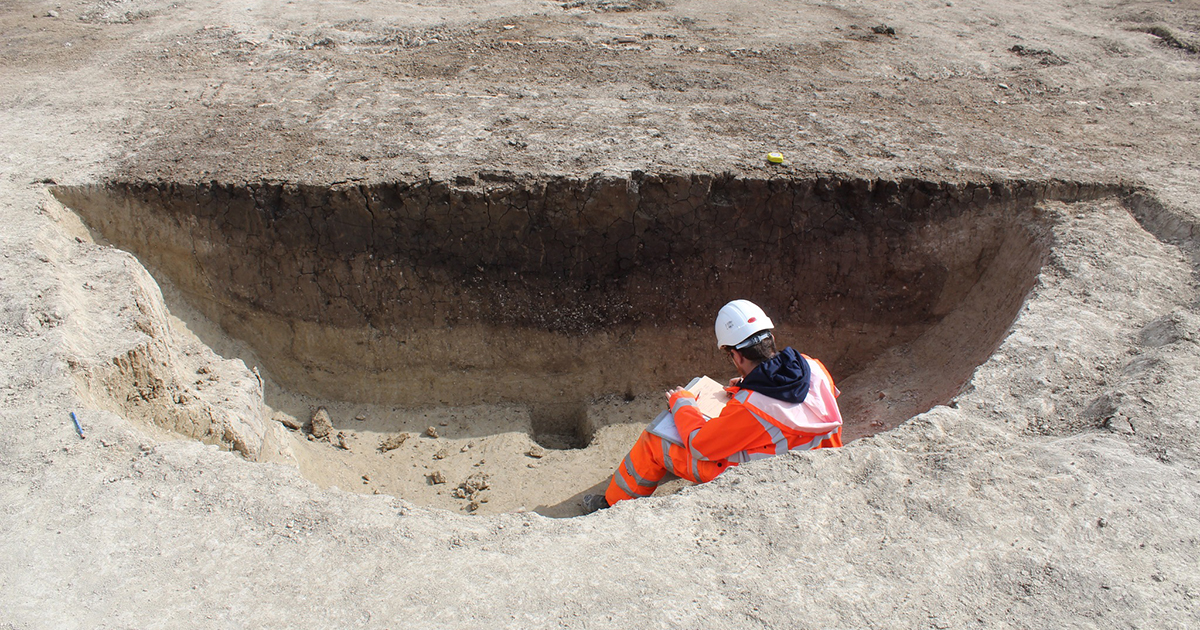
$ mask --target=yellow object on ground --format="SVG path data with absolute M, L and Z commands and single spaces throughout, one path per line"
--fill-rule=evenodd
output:
M 780 164 L 784 162 L 784 157 L 782 153 L 776 152 L 769 152 L 767 155 L 768 162 L 775 164 Z

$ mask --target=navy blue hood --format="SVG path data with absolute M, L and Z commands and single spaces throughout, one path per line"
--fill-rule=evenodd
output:
M 802 355 L 791 347 L 787 347 L 772 358 L 761 363 L 740 382 L 739 387 L 751 390 L 772 398 L 792 403 L 804 402 L 809 389 L 811 372 L 809 364 Z

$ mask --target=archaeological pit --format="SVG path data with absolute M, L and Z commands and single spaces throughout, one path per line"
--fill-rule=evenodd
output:
M 633 174 L 625 176 L 539 177 L 495 173 L 358 184 L 115 182 L 53 189 L 57 199 L 80 215 L 96 237 L 135 254 L 154 275 L 180 324 L 226 358 L 240 358 L 262 378 L 261 428 L 284 435 L 288 460 L 320 486 L 396 495 L 419 504 L 480 513 L 525 510 L 570 517 L 583 492 L 599 490 L 639 430 L 663 405 L 662 391 L 702 373 L 723 380 L 735 374 L 713 342 L 712 320 L 720 305 L 733 298 L 753 299 L 775 319 L 779 341 L 824 361 L 839 384 L 848 440 L 880 432 L 953 397 L 1002 339 L 1038 277 L 1051 243 L 1043 202 L 1089 200 L 1116 192 L 1108 186 L 1057 181 L 944 182 L 823 176 L 760 178 L 730 174 Z M 88 386 L 108 385 L 107 397 L 129 417 L 257 456 L 259 452 L 201 422 L 181 422 L 172 406 L 146 406 L 146 381 L 158 379 L 132 359 L 97 372 Z M 203 365 L 195 375 L 178 376 L 172 401 L 200 399 L 214 377 Z M 318 407 L 327 409 L 334 428 L 316 440 L 310 420 Z M 113 392 L 114 372 L 143 396 Z

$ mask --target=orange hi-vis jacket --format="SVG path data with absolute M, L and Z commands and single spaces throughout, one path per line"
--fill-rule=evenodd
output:
M 699 483 L 710 481 L 732 466 L 794 450 L 841 446 L 842 419 L 835 400 L 839 392 L 822 363 L 787 348 L 783 353 L 793 353 L 790 366 L 802 361 L 808 372 L 808 388 L 800 402 L 790 402 L 738 387 L 726 388 L 733 396 L 719 415 L 706 422 L 695 403 L 693 395 L 685 390 L 672 395 L 669 400 L 674 422 L 685 445 L 681 446 L 648 431 L 644 431 L 613 475 L 604 495 L 610 505 L 633 498 L 650 496 L 668 473 Z M 782 376 L 783 387 L 787 388 L 787 379 L 798 376 L 793 368 L 772 373 Z
M 676 426 L 692 459 L 698 461 L 726 461 L 735 464 L 761 459 L 794 450 L 804 450 L 841 446 L 842 417 L 835 400 L 839 394 L 829 373 L 821 362 L 801 354 L 811 369 L 809 389 L 803 403 L 787 403 L 750 390 L 737 387 L 725 388 L 733 397 L 718 416 L 705 422 L 690 392 L 683 390 L 671 396 L 669 402 Z

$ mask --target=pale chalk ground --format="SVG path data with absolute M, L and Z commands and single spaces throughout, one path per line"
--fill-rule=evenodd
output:
M 1086 100 L 1108 104 L 1078 116 L 1061 100 L 1061 137 L 1038 145 L 1038 122 L 961 123 L 970 131 L 922 145 L 900 135 L 898 117 L 869 139 L 830 124 L 848 158 L 813 155 L 811 163 L 848 169 L 880 167 L 870 146 L 910 147 L 895 169 L 944 160 L 986 169 L 1015 152 L 1030 171 L 1054 168 L 1138 177 L 1166 206 L 1140 217 L 1154 237 L 1112 202 L 1056 208 L 1058 245 L 1011 334 L 951 407 L 939 407 L 890 432 L 835 451 L 783 457 L 733 471 L 712 484 L 580 519 L 548 519 L 529 513 L 471 517 L 418 507 L 401 499 L 320 490 L 286 465 L 257 464 L 191 441 L 158 441 L 116 414 L 87 408 L 68 360 L 101 361 L 145 340 L 132 309 L 154 301 L 151 280 L 128 255 L 80 241 L 33 180 L 91 181 L 148 139 L 121 136 L 154 117 L 139 72 L 103 45 L 91 61 L 15 26 L 18 16 L 55 8 L 34 4 L 8 6 L 0 140 L 3 182 L 0 275 L 4 367 L 0 374 L 0 558 L 0 622 L 11 627 L 290 627 L 302 624 L 373 627 L 685 627 L 716 624 L 779 627 L 1190 627 L 1198 620 L 1197 375 L 1200 371 L 1194 253 L 1197 210 L 1194 57 L 1144 44 L 1128 31 L 1105 30 L 1105 12 L 1169 11 L 1179 29 L 1195 8 L 1145 3 L 1067 10 L 1049 3 L 1026 3 L 1005 9 L 957 6 L 950 19 L 931 6 L 887 5 L 856 21 L 887 20 L 934 39 L 921 25 L 948 19 L 972 42 L 986 41 L 988 29 L 1021 30 L 1072 56 Z M 212 15 L 229 16 L 231 4 L 213 4 L 170 23 L 151 16 L 112 36 L 141 51 L 178 29 L 197 33 Z M 949 52 L 973 70 L 965 89 L 990 80 L 987 51 L 966 46 Z M 1114 93 L 1130 86 L 1162 101 L 1113 111 Z M 1110 60 L 1089 60 L 1090 31 L 1125 48 Z M 80 409 L 90 437 L 78 441 L 66 413 Z M 1022 138 L 1006 150 L 979 147 L 1005 133 Z M 165 311 L 148 308 L 141 318 L 168 327 Z M 950 124 L 929 111 L 915 116 L 932 128 Z M 1124 87 L 1088 87 L 1087 72 Z M 69 17 L 101 5 L 58 8 Z M 869 87 L 849 86 L 845 93 L 863 98 Z M 829 104 L 814 109 L 833 121 Z

